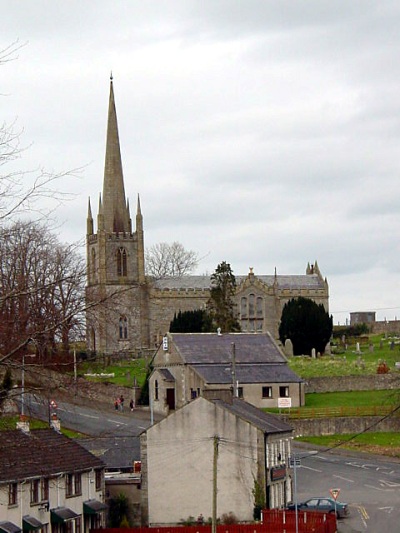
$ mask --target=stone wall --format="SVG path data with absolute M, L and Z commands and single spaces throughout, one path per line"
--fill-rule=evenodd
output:
M 343 435 L 363 432 L 370 428 L 370 432 L 400 432 L 400 417 L 395 416 L 382 420 L 378 417 L 369 416 L 371 417 L 342 417 L 296 420 L 283 417 L 285 421 L 293 427 L 295 437 L 302 436 L 317 436 L 338 434 Z
M 382 374 L 359 376 L 326 377 L 310 378 L 306 380 L 305 393 L 343 392 L 369 390 L 392 390 L 400 388 L 400 373 L 390 373 L 386 374 Z
M 400 320 L 394 320 L 390 321 L 378 321 L 367 325 L 371 328 L 371 333 L 376 334 L 400 334 Z

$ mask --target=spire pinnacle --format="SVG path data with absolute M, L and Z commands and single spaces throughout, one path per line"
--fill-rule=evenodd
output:
M 107 131 L 105 164 L 103 188 L 103 199 L 104 229 L 108 232 L 129 232 L 129 216 L 126 207 L 124 184 L 117 118 L 113 86 L 113 77 L 111 72 L 110 79 L 110 88 Z

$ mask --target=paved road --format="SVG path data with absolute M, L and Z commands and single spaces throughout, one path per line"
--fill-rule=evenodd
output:
M 400 462 L 395 460 L 362 454 L 352 454 L 343 452 L 332 454 L 319 451 L 315 452 L 297 448 L 297 453 L 301 460 L 301 465 L 297 470 L 298 501 L 321 495 L 329 495 L 330 488 L 340 488 L 339 500 L 348 502 L 350 509 L 350 518 L 338 521 L 338 532 L 343 533 L 362 533 L 367 531 L 375 533 L 383 530 L 388 533 L 394 533 L 400 531 Z
M 40 418 L 44 420 L 48 420 L 51 412 L 56 412 L 60 420 L 63 427 L 69 428 L 87 435 L 99 437 L 112 436 L 137 436 L 150 425 L 150 415 L 149 411 L 138 408 L 132 412 L 125 407 L 124 412 L 116 411 L 113 405 L 96 405 L 84 406 L 62 401 L 56 401 L 57 408 L 50 407 L 47 400 L 32 394 L 25 394 L 25 413 Z

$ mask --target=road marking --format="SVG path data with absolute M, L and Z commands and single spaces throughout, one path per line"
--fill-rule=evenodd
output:
M 109 419 L 107 419 L 107 421 L 118 425 L 129 425 L 126 423 L 122 422 Z
M 382 507 L 378 508 L 378 509 L 383 511 L 389 514 L 391 514 L 391 513 L 394 509 L 395 508 L 389 506 L 387 507 Z
M 333 475 L 333 477 L 344 480 L 344 481 L 348 481 L 348 482 L 352 483 L 355 481 L 350 479 L 349 479 L 342 476 L 337 475 Z
M 365 487 L 375 489 L 373 490 L 386 491 L 390 491 L 393 489 L 385 489 L 378 487 L 377 487 L 370 485 L 366 485 L 368 484 L 364 485 Z
M 400 487 L 400 483 L 393 482 L 391 481 L 383 480 L 379 480 L 379 481 L 384 487 L 385 485 L 389 487 L 389 488 L 393 488 Z
M 324 471 L 310 467 L 304 465 L 300 465 L 300 468 L 302 468 L 316 472 L 322 473 Z
M 147 429 L 147 428 L 142 426 L 138 426 L 139 429 Z
M 99 416 L 90 415 L 88 414 L 81 413 L 77 415 L 79 415 L 79 416 L 95 419 L 99 419 Z

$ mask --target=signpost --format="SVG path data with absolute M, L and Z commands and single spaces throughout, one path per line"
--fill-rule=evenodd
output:
M 330 493 L 335 502 L 335 516 L 337 516 L 336 503 L 338 496 L 340 492 L 340 488 L 332 488 L 331 490 L 330 488 Z
M 294 469 L 294 492 L 295 514 L 295 521 L 296 533 L 298 533 L 298 510 L 297 489 L 297 467 L 299 467 L 301 463 L 301 462 L 300 458 L 295 455 L 293 455 L 289 457 L 289 463 L 290 467 Z

